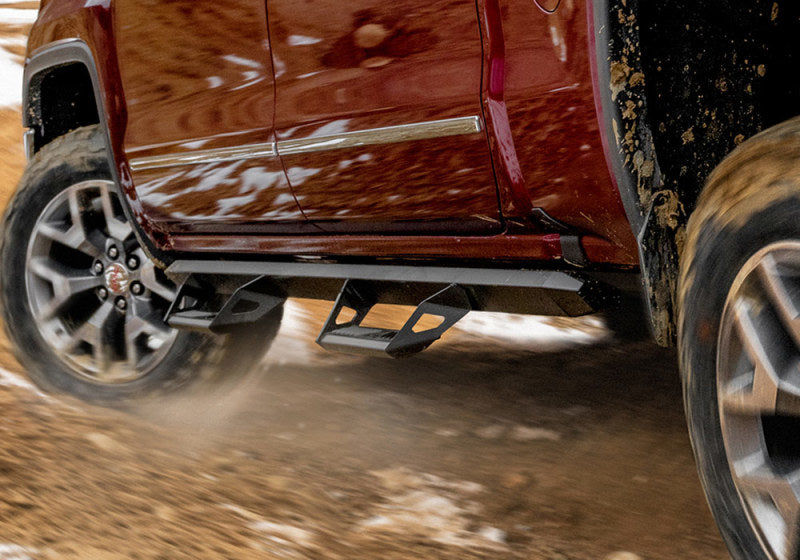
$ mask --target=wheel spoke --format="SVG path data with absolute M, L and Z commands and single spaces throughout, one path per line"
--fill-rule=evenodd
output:
M 88 238 L 81 225 L 74 224 L 66 231 L 61 230 L 52 224 L 41 222 L 36 229 L 37 233 L 53 241 L 83 253 L 93 258 L 99 258 L 102 254 L 102 250 L 93 244 Z
M 124 328 L 125 332 L 126 358 L 126 362 L 130 368 L 135 368 L 139 360 L 140 352 L 137 343 L 137 339 L 142 333 L 146 325 L 144 321 L 140 318 L 135 316 L 127 316 Z
M 760 335 L 759 330 L 752 319 L 752 304 L 740 299 L 733 305 L 732 314 L 735 328 L 744 348 L 746 354 L 753 366 L 752 375 L 752 384 L 748 387 L 741 387 L 744 383 L 734 381 L 728 384 L 729 390 L 721 395 L 722 405 L 727 411 L 750 415 L 767 414 L 774 414 L 778 412 L 779 404 L 792 403 L 796 399 L 786 398 L 779 398 L 787 388 L 786 384 L 782 383 Z M 781 412 L 800 416 L 800 407 L 792 411 L 781 410 Z
M 770 301 L 771 301 L 782 320 L 788 332 L 796 345 L 800 347 L 800 311 L 791 295 L 783 277 L 780 273 L 774 256 L 768 254 L 763 257 L 758 264 L 757 271 L 759 277 Z
M 770 534 L 765 536 L 778 549 L 777 540 L 783 540 L 782 550 L 774 551 L 784 560 L 797 560 L 800 554 L 800 471 L 788 477 L 776 475 L 765 463 L 757 468 L 737 477 L 737 486 L 741 492 L 767 498 L 782 522 L 783 528 L 777 523 L 762 529 Z
M 78 294 L 92 290 L 103 284 L 102 278 L 88 273 L 82 274 L 67 274 L 65 270 L 46 257 L 38 257 L 31 260 L 29 264 L 31 272 L 37 276 L 49 282 L 53 290 L 53 296 L 41 312 L 42 318 L 49 321 L 55 314 L 69 299 Z
M 115 215 L 110 194 L 108 189 L 101 189 L 100 193 L 101 197 L 101 202 L 104 216 L 108 230 L 110 236 L 124 242 L 133 232 L 131 225 L 127 221 L 119 220 Z
M 143 322 L 153 332 L 159 332 L 165 335 L 173 330 L 163 322 L 163 318 L 158 311 L 154 309 L 148 300 L 141 300 L 137 298 L 132 298 L 127 319 L 136 319 Z
M 162 298 L 170 302 L 174 300 L 177 294 L 177 290 L 164 284 L 157 278 L 154 264 L 148 259 L 141 259 L 142 265 L 140 271 L 140 281 L 145 287 Z
M 148 304 L 134 299 L 129 308 L 130 312 L 126 317 L 125 325 L 126 359 L 130 366 L 135 366 L 144 351 L 140 348 L 139 343 L 144 334 L 144 343 L 151 350 L 159 348 L 168 340 L 171 334 L 171 330 L 160 318 Z
M 75 188 L 71 188 L 68 192 L 68 202 L 69 212 L 73 227 L 77 226 L 80 230 L 84 230 L 83 215 L 79 198 L 78 197 L 79 189 Z
M 99 372 L 105 372 L 110 368 L 112 357 L 112 346 L 108 334 L 113 320 L 114 306 L 109 302 L 104 302 L 89 318 L 84 324 L 74 331 L 62 350 L 68 352 L 74 352 L 82 342 L 91 346 L 95 365 Z
M 72 223 L 71 227 L 65 232 L 57 232 L 57 236 L 51 236 L 55 232 L 51 230 L 46 232 L 40 226 L 39 230 L 45 235 L 56 241 L 74 249 L 96 258 L 101 254 L 102 250 L 94 245 L 89 239 L 86 234 L 86 227 L 80 201 L 78 197 L 79 190 L 75 188 L 69 190 L 68 197 L 69 212 Z

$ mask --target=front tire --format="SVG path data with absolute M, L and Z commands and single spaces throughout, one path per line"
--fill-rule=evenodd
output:
M 31 162 L 5 215 L 0 260 L 0 303 L 8 337 L 13 341 L 17 357 L 34 381 L 46 390 L 68 393 L 89 401 L 114 402 L 139 397 L 156 391 L 185 386 L 192 381 L 214 379 L 218 370 L 238 374 L 248 369 L 262 355 L 277 332 L 280 309 L 245 335 L 221 337 L 172 329 L 162 321 L 177 292 L 173 283 L 148 259 L 124 213 L 111 178 L 104 135 L 98 125 L 75 130 L 45 146 Z
M 700 475 L 712 511 L 733 557 L 739 560 L 800 560 L 800 118 L 764 132 L 741 145 L 714 171 L 689 222 L 679 290 L 679 345 L 688 425 Z

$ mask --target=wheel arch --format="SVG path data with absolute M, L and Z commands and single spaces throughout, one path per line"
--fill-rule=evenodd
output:
M 113 74 L 106 77 L 110 84 L 105 84 L 99 72 L 94 53 L 87 42 L 78 38 L 69 38 L 45 45 L 35 50 L 27 59 L 23 76 L 23 124 L 32 133 L 33 141 L 27 140 L 29 157 L 56 137 L 86 125 L 97 124 L 103 129 L 113 179 L 127 217 L 133 225 L 138 240 L 150 259 L 163 269 L 173 260 L 162 247 L 168 248 L 171 242 L 154 228 L 138 206 L 127 163 L 121 150 L 121 135 L 126 117 L 121 92 Z M 65 101 L 53 94 L 60 86 L 72 95 Z M 104 93 L 104 88 L 111 88 L 109 102 Z M 106 107 L 108 102 L 112 105 L 110 113 Z M 158 245 L 152 238 L 159 237 Z
M 772 0 L 757 0 L 748 4 L 731 0 L 652 2 L 644 0 L 600 0 L 593 2 L 597 73 L 597 99 L 602 131 L 608 139 L 607 158 L 639 245 L 642 278 L 657 341 L 664 346 L 675 343 L 676 299 L 678 267 L 685 237 L 685 224 L 712 169 L 740 143 L 763 129 L 800 113 L 800 75 L 790 69 L 800 56 L 800 6 Z
M 108 134 L 103 103 L 97 71 L 91 50 L 82 40 L 63 40 L 36 50 L 26 62 L 23 79 L 23 126 L 33 130 L 35 137 L 31 148 L 33 153 L 57 137 L 82 126 L 101 124 L 105 129 L 108 142 Z

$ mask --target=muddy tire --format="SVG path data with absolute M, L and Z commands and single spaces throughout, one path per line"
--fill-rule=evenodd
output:
M 794 119 L 752 138 L 734 151 L 712 174 L 687 227 L 687 242 L 682 262 L 679 292 L 679 346 L 687 420 L 698 469 L 710 506 L 733 557 L 738 560 L 800 560 L 800 317 L 800 120 Z
M 104 134 L 97 125 L 72 131 L 47 145 L 32 159 L 4 216 L 0 249 L 0 303 L 7 336 L 13 344 L 16 357 L 37 385 L 48 391 L 68 393 L 85 400 L 112 403 L 189 385 L 201 380 L 212 385 L 246 371 L 263 355 L 277 332 L 282 310 L 278 310 L 247 332 L 220 337 L 172 329 L 162 321 L 166 311 L 176 294 L 176 286 L 151 262 L 141 248 L 122 209 L 111 178 Z

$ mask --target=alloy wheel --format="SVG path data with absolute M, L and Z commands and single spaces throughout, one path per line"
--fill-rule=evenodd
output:
M 60 192 L 45 208 L 34 225 L 26 255 L 25 278 L 28 301 L 36 327 L 47 345 L 72 374 L 83 379 L 102 384 L 128 383 L 143 377 L 161 362 L 175 342 L 177 331 L 167 326 L 162 319 L 176 295 L 176 288 L 147 257 L 139 245 L 118 201 L 111 180 L 93 180 L 75 184 Z
M 800 560 L 800 241 L 786 241 L 769 245 L 752 256 L 736 276 L 725 303 L 719 337 L 717 364 L 717 392 L 722 435 L 732 478 L 750 524 L 771 560 Z

